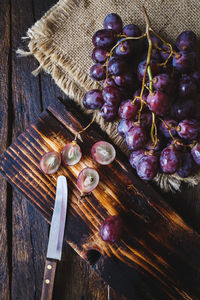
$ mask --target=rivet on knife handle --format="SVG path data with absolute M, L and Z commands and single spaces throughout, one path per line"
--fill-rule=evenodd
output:
M 47 259 L 46 260 L 44 272 L 44 276 L 42 290 L 41 300 L 51 300 L 52 298 L 54 282 L 55 275 L 57 263 L 56 261 L 51 261 Z

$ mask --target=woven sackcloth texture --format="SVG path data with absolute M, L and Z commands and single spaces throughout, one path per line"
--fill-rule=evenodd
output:
M 61 0 L 53 7 L 27 31 L 29 53 L 19 49 L 17 52 L 23 56 L 33 54 L 39 63 L 39 68 L 32 72 L 36 76 L 41 69 L 50 74 L 60 88 L 83 108 L 82 101 L 84 94 L 90 89 L 100 86 L 89 77 L 89 70 L 93 63 L 90 56 L 93 47 L 91 39 L 95 31 L 103 28 L 103 20 L 108 13 L 115 12 L 121 16 L 124 24 L 135 23 L 144 31 L 145 27 L 145 23 L 141 9 L 142 5 L 145 5 L 153 27 L 158 32 L 166 39 L 173 41 L 180 32 L 187 29 L 192 29 L 199 38 L 200 28 L 200 1 L 196 0 L 149 0 L 145 1 L 139 0 Z M 200 177 L 200 171 L 188 178 L 182 179 L 177 175 L 168 175 L 158 174 L 155 180 L 163 190 L 179 190 L 182 181 L 192 185 L 198 184 Z M 123 140 L 117 133 L 116 127 L 118 122 L 110 123 L 106 123 L 98 113 L 96 119 L 102 129 L 108 133 L 111 138 L 122 150 L 126 152 L 126 147 Z

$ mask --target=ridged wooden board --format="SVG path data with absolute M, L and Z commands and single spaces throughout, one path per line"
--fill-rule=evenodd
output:
M 19 189 L 39 210 L 49 223 L 51 220 L 54 204 L 57 177 L 62 174 L 67 177 L 69 188 L 69 202 L 65 236 L 65 240 L 77 251 L 79 255 L 89 262 L 102 277 L 107 282 L 120 293 L 124 294 L 129 299 L 193 299 L 200 299 L 200 236 L 186 224 L 183 220 L 150 185 L 140 180 L 130 166 L 126 157 L 117 148 L 117 156 L 114 162 L 108 166 L 100 166 L 93 161 L 90 154 L 91 146 L 98 140 L 110 140 L 107 136 L 100 131 L 98 127 L 94 124 L 85 132 L 81 134 L 83 142 L 79 141 L 83 154 L 81 162 L 74 166 L 66 168 L 61 167 L 55 175 L 48 176 L 43 174 L 39 168 L 39 162 L 42 155 L 47 152 L 54 150 L 60 152 L 63 146 L 74 138 L 75 134 L 83 128 L 89 121 L 86 117 L 70 104 L 64 105 L 58 101 L 41 114 L 37 121 L 18 137 L 16 143 L 10 146 L 1 159 L 1 173 L 6 176 L 10 183 Z M 105 218 L 116 213 L 122 216 L 124 223 L 124 230 L 121 240 L 112 245 L 104 243 L 99 236 L 99 227 Z M 76 181 L 78 174 L 85 167 L 93 167 L 99 172 L 100 182 L 97 188 L 82 201 L 78 201 L 80 193 L 77 188 Z

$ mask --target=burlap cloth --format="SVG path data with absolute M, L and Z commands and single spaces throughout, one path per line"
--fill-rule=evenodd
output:
M 91 39 L 95 31 L 103 28 L 103 20 L 108 13 L 114 12 L 119 14 L 122 18 L 124 24 L 132 23 L 137 24 L 144 32 L 145 24 L 141 9 L 142 5 L 145 5 L 153 27 L 157 31 L 164 37 L 169 40 L 174 40 L 181 31 L 188 29 L 192 29 L 199 38 L 200 30 L 200 0 L 150 0 L 146 1 L 138 0 L 61 0 L 53 7 L 27 31 L 29 53 L 19 49 L 18 53 L 22 55 L 28 55 L 33 54 L 38 61 L 40 65 L 33 73 L 35 76 L 42 69 L 51 75 L 57 84 L 70 98 L 79 103 L 83 110 L 82 99 L 86 92 L 92 88 L 96 88 L 100 85 L 93 81 L 89 76 L 89 70 L 93 63 L 90 56 L 93 48 Z M 168 175 L 158 174 L 155 180 L 163 190 L 179 190 L 183 181 L 191 185 L 197 184 L 200 179 L 200 171 L 185 179 L 180 178 L 178 175 Z M 116 128 L 118 122 L 112 123 L 105 123 L 99 112 L 96 119 L 102 129 L 108 133 L 111 138 L 123 151 L 127 151 L 124 141 L 118 134 Z

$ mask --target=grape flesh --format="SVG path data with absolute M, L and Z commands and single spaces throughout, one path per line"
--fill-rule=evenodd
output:
M 67 143 L 65 147 L 63 148 L 61 156 L 62 156 L 62 163 L 66 166 L 71 166 L 77 164 L 80 160 L 82 156 L 82 154 L 80 146 L 76 143 L 72 143 Z
M 93 36 L 92 41 L 95 47 L 102 47 L 108 49 L 112 47 L 114 45 L 115 41 L 115 36 L 113 31 L 108 29 L 104 29 L 97 31 Z
M 88 91 L 85 96 L 83 100 L 83 104 L 86 108 L 91 109 L 99 109 L 103 106 L 104 102 L 101 90 L 95 89 Z
M 123 119 L 119 122 L 118 126 L 117 130 L 118 130 L 119 135 L 125 138 L 126 133 L 128 132 L 130 128 L 134 125 L 134 122 L 131 120 L 127 120 Z
M 179 123 L 177 128 L 178 134 L 181 138 L 189 140 L 192 140 L 197 138 L 199 134 L 199 124 L 196 120 L 190 119 L 191 120 L 184 119 L 186 120 L 183 120 Z
M 154 92 L 149 94 L 147 98 L 147 102 L 149 109 L 157 115 L 162 116 L 163 116 L 167 115 L 170 111 L 170 105 L 171 105 L 169 96 L 166 94 L 160 91 L 154 91 Z
M 151 180 L 157 175 L 158 171 L 159 164 L 158 163 L 158 157 L 155 155 L 146 155 L 142 157 L 141 157 L 138 162 L 136 168 L 137 173 L 139 177 L 143 180 L 149 181 Z
M 134 125 L 134 126 L 130 128 L 126 135 L 126 143 L 129 150 L 136 150 L 141 149 L 144 145 L 146 141 L 146 137 L 145 130 L 142 126 L 135 124 Z
M 94 62 L 102 64 L 105 63 L 107 58 L 108 52 L 106 49 L 98 47 L 94 48 L 91 55 Z
M 128 120 L 133 119 L 136 115 L 138 111 L 138 106 L 136 104 L 132 104 L 132 100 L 128 100 L 124 102 L 120 105 L 118 114 L 121 119 L 125 119 Z
M 133 24 L 129 24 L 125 26 L 124 25 L 123 32 L 124 34 L 129 37 L 136 37 L 141 36 L 141 31 L 138 26 L 137 26 Z
M 195 162 L 196 162 L 196 164 L 200 165 L 200 143 L 196 143 L 195 146 L 194 145 L 191 151 L 191 153 Z
M 178 124 L 178 122 L 172 119 L 164 119 L 164 122 L 161 122 L 159 129 L 162 134 L 167 138 L 170 138 L 171 136 L 169 132 L 169 129 L 170 131 L 172 135 L 172 136 L 176 136 L 177 135 L 177 131 L 176 128 Z
M 192 31 L 188 31 L 190 30 L 182 32 L 177 38 L 176 41 L 176 45 L 179 50 L 184 50 L 188 51 L 195 50 L 197 42 L 197 39 L 195 33 Z
M 122 30 L 122 22 L 121 18 L 118 14 L 112 13 L 108 15 L 107 15 L 105 19 L 104 20 L 104 27 L 105 29 L 109 29 L 115 32 L 116 33 L 120 33 Z
M 188 152 L 184 152 L 186 153 L 181 153 L 180 156 L 180 166 L 178 170 L 177 169 L 177 173 L 180 177 L 185 178 L 191 175 L 192 172 L 194 167 L 194 161 L 191 154 Z
M 109 143 L 105 141 L 100 141 L 96 143 L 92 146 L 91 152 L 93 159 L 99 163 L 99 164 L 103 165 L 107 165 L 114 161 L 115 157 L 116 157 L 116 153 L 115 149 L 112 144 Z
M 117 108 L 118 108 L 119 105 L 121 101 L 121 94 L 120 90 L 116 87 L 112 86 L 108 86 L 103 89 L 103 98 L 106 104 L 111 105 L 112 107 L 112 105 Z
M 167 146 L 169 147 L 164 148 L 161 153 L 160 158 L 160 165 L 163 172 L 168 174 L 172 174 L 176 172 L 179 167 L 180 163 L 180 154 L 176 149 L 176 148 L 172 146 Z
M 90 70 L 90 77 L 97 81 L 100 81 L 105 79 L 106 77 L 106 67 L 100 64 L 96 64 L 92 66 Z
M 115 242 L 121 238 L 122 232 L 123 227 L 121 217 L 118 215 L 107 218 L 101 225 L 100 228 L 100 235 L 103 241 L 113 244 Z
M 141 157 L 142 158 L 145 154 L 146 153 L 144 149 L 139 149 L 141 150 L 132 151 L 129 158 L 130 165 L 135 169 L 136 169 L 138 163 Z
M 101 115 L 104 119 L 104 120 L 109 122 L 114 120 L 116 118 L 117 114 L 117 109 L 115 107 L 111 106 L 106 103 L 105 102 L 101 109 Z
M 99 182 L 99 175 L 97 171 L 95 169 L 91 168 L 85 168 L 79 173 L 78 177 L 77 182 L 78 189 L 83 193 L 89 193 L 96 188 Z
M 59 153 L 52 151 L 53 152 L 49 152 L 43 155 L 40 161 L 40 168 L 44 174 L 50 175 L 56 173 L 56 172 L 59 168 L 61 163 L 61 157 Z

